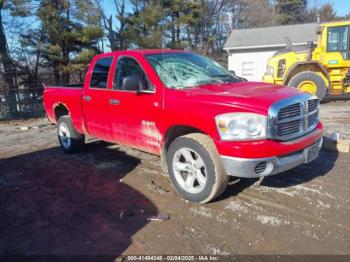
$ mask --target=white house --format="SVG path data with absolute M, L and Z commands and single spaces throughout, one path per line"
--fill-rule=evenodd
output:
M 251 81 L 261 81 L 266 68 L 268 59 L 275 53 L 285 47 L 285 37 L 289 38 L 294 46 L 307 46 L 309 42 L 317 42 L 316 28 L 320 25 L 316 23 L 311 23 L 309 24 L 289 25 L 258 28 L 233 30 L 231 33 L 224 46 L 224 50 L 228 51 L 228 69 L 235 71 L 236 74 L 245 78 Z

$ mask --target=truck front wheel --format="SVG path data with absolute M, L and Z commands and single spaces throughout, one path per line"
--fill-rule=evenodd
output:
M 63 116 L 58 119 L 57 128 L 58 139 L 62 149 L 67 153 L 77 153 L 81 151 L 85 143 L 85 139 L 84 136 L 76 131 L 69 116 Z
M 327 89 L 326 84 L 322 77 L 319 75 L 313 72 L 301 72 L 293 76 L 291 80 L 289 81 L 288 86 L 294 87 L 304 92 L 306 92 L 315 95 L 321 100 L 323 99 L 326 94 Z
M 179 137 L 172 142 L 167 153 L 167 164 L 170 178 L 175 188 L 186 200 L 202 203 L 206 203 L 212 200 L 222 194 L 226 188 L 228 178 L 223 168 L 216 148 L 212 140 L 206 135 L 198 133 L 195 133 Z

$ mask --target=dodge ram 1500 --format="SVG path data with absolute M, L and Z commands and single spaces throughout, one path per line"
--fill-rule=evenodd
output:
M 85 135 L 159 155 L 162 166 L 167 172 L 175 188 L 185 199 L 196 202 L 205 203 L 217 197 L 225 190 L 229 176 L 250 178 L 274 175 L 311 161 L 317 157 L 322 143 L 322 125 L 318 118 L 319 100 L 311 95 L 300 92 L 294 88 L 258 82 L 242 82 L 242 78 L 237 77 L 209 58 L 186 51 L 170 50 L 138 50 L 112 52 L 98 55 L 92 60 L 87 71 L 84 84 L 71 86 L 46 86 L 44 93 L 44 104 L 48 119 L 57 125 L 59 143 L 65 152 L 72 153 L 81 151 L 85 142 Z

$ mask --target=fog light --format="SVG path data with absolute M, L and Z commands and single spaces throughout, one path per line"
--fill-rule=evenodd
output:
M 261 162 L 257 164 L 255 168 L 255 171 L 257 174 L 262 173 L 266 170 L 267 164 L 267 162 Z
M 269 175 L 272 171 L 274 167 L 272 163 L 270 162 L 263 161 L 263 162 L 258 163 L 255 167 L 255 172 L 256 174 L 260 174 L 264 176 Z

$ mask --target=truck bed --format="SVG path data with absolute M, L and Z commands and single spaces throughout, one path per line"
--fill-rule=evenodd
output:
M 83 116 L 81 106 L 81 100 L 83 84 L 74 84 L 74 85 L 58 86 L 46 86 L 43 95 L 43 100 L 46 111 L 47 116 L 50 121 L 56 124 L 57 122 L 55 110 L 59 110 L 60 105 L 65 106 L 65 108 L 69 108 L 69 114 L 71 117 L 75 127 L 77 131 L 83 133 L 82 129 L 83 123 Z
M 44 84 L 44 88 L 73 88 L 82 89 L 84 84 L 82 83 L 79 83 L 75 84 L 70 84 L 59 86 L 45 86 Z

